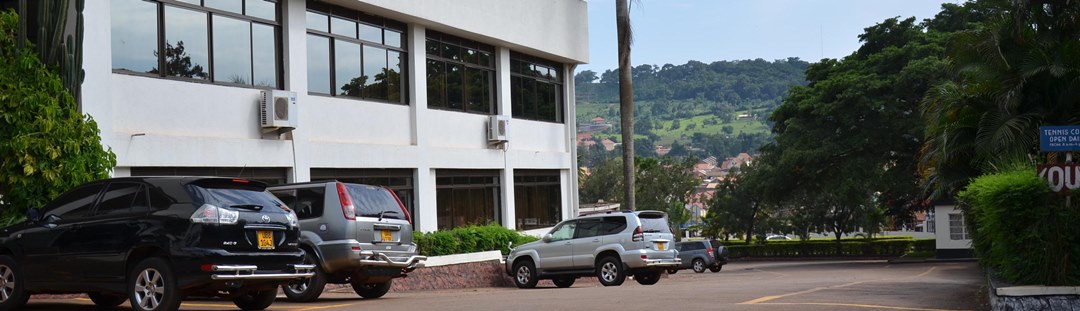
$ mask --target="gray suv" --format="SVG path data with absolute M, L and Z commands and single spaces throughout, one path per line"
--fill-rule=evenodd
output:
M 326 284 L 350 284 L 356 293 L 365 298 L 377 298 L 385 295 L 392 285 L 392 279 L 404 276 L 415 269 L 424 266 L 425 256 L 417 256 L 417 248 L 413 241 L 410 215 L 393 191 L 383 187 L 328 181 L 284 185 L 269 187 L 269 191 L 295 210 L 299 219 L 301 232 L 299 243 L 305 254 L 304 263 L 316 265 L 315 274 L 312 278 L 294 282 L 283 286 L 283 291 L 289 300 L 302 302 L 313 301 L 320 296 Z
M 585 216 L 563 221 L 557 225 L 539 241 L 525 244 L 511 250 L 506 261 L 506 272 L 512 277 L 519 288 L 533 288 L 539 279 L 551 279 L 556 286 L 563 288 L 571 286 L 579 276 L 597 276 L 603 286 L 620 286 L 627 276 L 633 276 L 638 283 L 648 286 L 657 283 L 663 270 L 675 268 L 681 263 L 672 244 L 674 237 L 667 223 L 666 214 L 658 211 L 625 211 Z
M 689 268 L 698 273 L 702 273 L 707 269 L 713 272 L 717 272 L 721 271 L 722 267 L 728 263 L 728 257 L 726 247 L 714 240 L 700 240 L 698 241 L 691 241 L 677 242 L 675 246 L 679 253 L 678 255 L 682 262 L 679 269 L 685 269 Z M 678 268 L 667 271 L 672 274 L 676 273 Z

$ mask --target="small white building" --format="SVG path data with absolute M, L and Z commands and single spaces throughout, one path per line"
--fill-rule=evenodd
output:
M 407 1 L 389 0 L 115 0 L 85 2 L 83 53 L 85 76 L 80 107 L 97 121 L 103 142 L 118 156 L 113 176 L 178 175 L 210 175 L 242 177 L 274 183 L 334 179 L 387 186 L 395 190 L 412 212 L 417 230 L 431 231 L 471 224 L 496 223 L 518 230 L 547 227 L 576 214 L 577 186 L 573 77 L 576 65 L 588 62 L 587 2 L 582 0 L 417 0 Z M 260 104 L 265 92 L 275 96 L 265 109 Z
M 971 236 L 966 224 L 964 215 L 962 211 L 957 205 L 953 199 L 934 201 L 934 213 L 928 216 L 928 222 L 932 223 L 935 229 L 935 235 L 937 252 L 937 258 L 974 258 Z

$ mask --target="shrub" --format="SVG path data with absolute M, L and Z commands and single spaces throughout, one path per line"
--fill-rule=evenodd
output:
M 899 256 L 910 252 L 915 240 L 909 237 L 891 237 L 886 239 L 855 239 L 843 240 L 838 243 L 834 240 L 784 241 L 771 241 L 767 244 L 757 245 L 735 245 L 727 246 L 731 257 L 878 257 Z
M 982 176 L 975 179 L 959 196 L 961 205 L 965 210 L 965 216 L 972 234 L 974 249 L 982 265 L 990 268 L 1007 281 L 1020 284 L 1065 285 L 1080 285 L 1080 243 L 1075 236 L 1080 230 L 1080 208 L 1064 206 L 1064 196 L 1051 193 L 1048 186 L 1036 174 L 1034 169 L 1028 167 Z
M 414 241 L 418 246 L 420 255 L 431 256 L 437 256 L 495 250 L 501 251 L 504 255 L 509 253 L 509 245 L 512 241 L 515 246 L 534 241 L 538 239 L 498 225 L 491 224 L 483 226 L 469 226 L 456 228 L 451 230 L 426 233 L 414 233 Z
M 913 252 L 923 253 L 930 252 L 936 252 L 936 239 L 932 238 L 926 239 L 916 239 L 913 245 Z

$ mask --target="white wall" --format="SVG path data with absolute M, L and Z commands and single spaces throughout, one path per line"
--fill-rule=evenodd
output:
M 962 214 L 962 210 L 954 205 L 941 205 L 935 207 L 936 248 L 941 249 L 971 249 L 971 239 L 957 240 L 952 240 L 950 234 L 949 214 Z

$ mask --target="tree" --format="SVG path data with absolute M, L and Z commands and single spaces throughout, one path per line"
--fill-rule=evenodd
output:
M 183 41 L 178 41 L 175 46 L 167 42 L 165 50 L 166 64 L 166 73 L 169 75 L 190 78 L 207 79 L 209 75 L 200 64 L 192 64 L 191 58 L 185 50 Z M 159 69 L 155 67 L 148 73 L 159 73 Z M 158 56 L 159 52 L 155 50 L 154 55 Z
M 722 132 L 729 135 L 733 134 L 734 130 L 734 127 L 729 125 L 726 125 L 722 127 Z
M 631 210 L 636 210 L 635 200 L 634 159 L 633 118 L 634 114 L 632 82 L 630 60 L 630 53 L 632 42 L 632 35 L 629 12 L 629 2 L 625 0 L 616 0 L 616 17 L 618 42 L 620 105 L 621 127 L 623 146 L 624 192 L 624 208 Z
M 16 48 L 17 14 L 10 12 L 0 12 L 0 223 L 9 224 L 23 219 L 26 208 L 39 208 L 60 194 L 80 184 L 107 177 L 110 169 L 115 166 L 115 155 L 101 146 L 98 127 L 91 117 L 79 113 L 74 98 L 64 87 L 59 76 L 41 63 L 31 48 Z
M 582 71 L 575 75 L 575 85 L 579 85 L 592 83 L 599 79 L 596 72 L 590 70 Z

